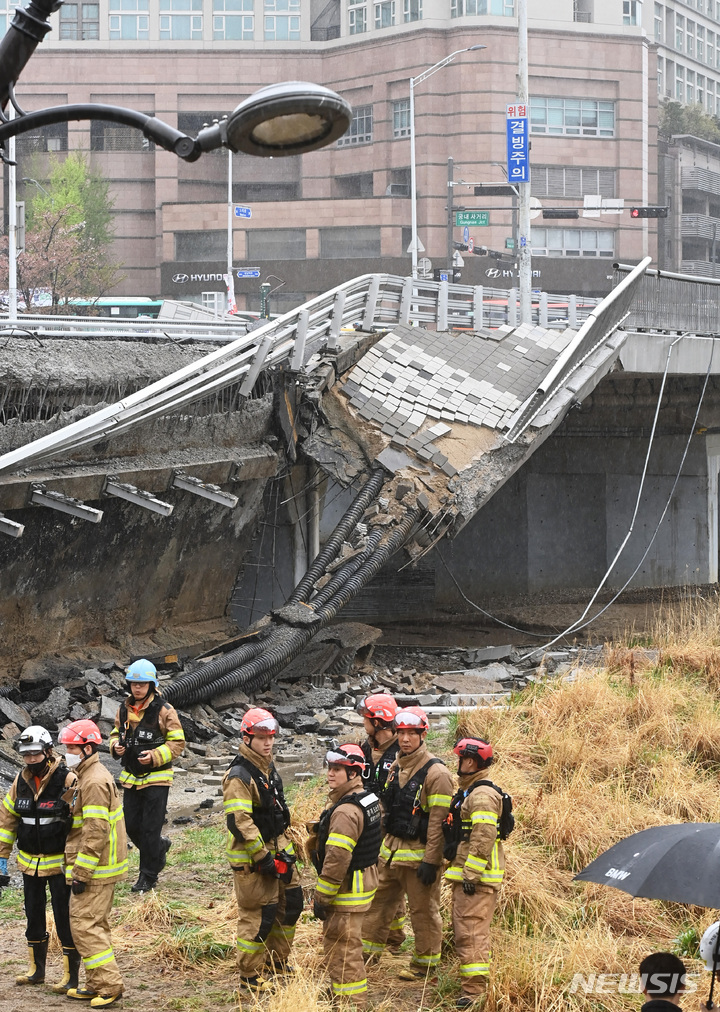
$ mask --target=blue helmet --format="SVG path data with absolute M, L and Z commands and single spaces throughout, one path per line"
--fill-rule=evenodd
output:
M 126 680 L 130 682 L 152 682 L 156 687 L 158 683 L 156 667 L 148 659 L 139 659 L 131 664 L 127 669 Z

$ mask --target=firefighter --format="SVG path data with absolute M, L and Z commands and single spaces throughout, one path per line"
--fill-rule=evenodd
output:
M 66 842 L 66 877 L 71 886 L 70 923 L 72 934 L 85 968 L 85 987 L 68 988 L 67 998 L 90 1000 L 91 1007 L 98 1008 L 113 1004 L 123 994 L 123 983 L 114 957 L 109 920 L 116 883 L 126 877 L 128 868 L 126 835 L 122 807 L 116 785 L 109 771 L 100 763 L 97 751 L 102 739 L 98 727 L 90 719 L 82 719 L 71 723 L 61 730 L 58 741 L 66 746 L 66 763 L 77 772 L 78 780 L 71 802 L 72 826 Z
M 238 909 L 237 940 L 237 962 L 242 986 L 257 992 L 271 990 L 273 985 L 269 975 L 293 972 L 287 963 L 297 924 L 303 906 L 303 893 L 295 863 L 294 848 L 286 833 L 290 823 L 290 814 L 285 801 L 282 781 L 271 758 L 279 724 L 268 710 L 252 707 L 244 716 L 241 723 L 242 740 L 238 753 L 223 778 L 223 795 L 227 829 L 227 853 L 232 870 Z
M 444 878 L 452 884 L 452 919 L 455 949 L 460 960 L 461 994 L 456 1003 L 458 1009 L 474 1006 L 480 1011 L 486 1003 L 490 963 L 490 926 L 504 875 L 505 862 L 499 827 L 503 809 L 503 794 L 491 781 L 484 779 L 485 770 L 493 763 L 493 749 L 489 743 L 480 738 L 462 738 L 453 749 L 459 758 L 458 767 L 459 790 L 453 798 L 446 825 L 449 829 L 445 855 L 451 861 Z
M 330 751 L 326 754 L 329 802 L 317 823 L 310 825 L 312 858 L 318 874 L 313 907 L 315 916 L 321 920 L 325 963 L 330 976 L 333 997 L 337 1000 L 350 999 L 359 1007 L 364 1007 L 367 993 L 367 980 L 363 957 L 362 924 L 364 915 L 369 909 L 378 884 L 377 864 L 382 837 L 382 817 L 379 799 L 376 794 L 365 789 L 362 776 L 366 765 L 362 747 L 348 743 Z
M 169 792 L 173 779 L 172 761 L 180 756 L 185 746 L 185 736 L 176 710 L 159 695 L 156 667 L 149 661 L 142 658 L 129 666 L 126 677 L 128 696 L 120 705 L 110 737 L 111 754 L 120 759 L 123 766 L 119 779 L 124 789 L 123 806 L 127 835 L 139 851 L 139 877 L 131 888 L 132 892 L 145 892 L 155 888 L 159 874 L 165 866 L 167 853 L 171 845 L 171 838 L 162 836 Z
M 375 899 L 363 925 L 363 946 L 368 957 L 379 955 L 384 949 L 399 897 L 406 894 L 416 949 L 410 964 L 398 974 L 403 980 L 417 980 L 432 976 L 440 960 L 442 932 L 439 904 L 441 879 L 438 871 L 443 859 L 443 823 L 451 802 L 453 780 L 443 762 L 428 751 L 425 740 L 429 726 L 427 716 L 421 708 L 414 706 L 398 710 L 393 725 L 398 734 L 399 754 L 390 771 L 382 801 L 385 814 L 386 836 L 381 847 L 379 884 Z
M 361 746 L 367 763 L 363 777 L 366 788 L 373 791 L 381 798 L 384 791 L 389 770 L 398 753 L 397 734 L 393 726 L 393 721 L 398 709 L 395 699 L 387 693 L 369 695 L 358 703 L 356 710 L 363 717 L 365 733 L 369 736 Z M 405 939 L 404 927 L 406 916 L 405 899 L 403 895 L 400 900 L 388 934 L 387 945 L 389 950 L 395 953 L 399 952 Z
M 16 777 L 6 795 L 0 813 L 0 874 L 7 875 L 7 861 L 16 840 L 18 849 L 17 862 L 23 874 L 24 905 L 27 920 L 26 935 L 28 943 L 29 969 L 15 979 L 18 985 L 34 985 L 44 983 L 49 936 L 46 928 L 46 886 L 48 886 L 57 934 L 62 946 L 64 966 L 63 978 L 51 988 L 58 993 L 64 993 L 78 982 L 79 956 L 72 939 L 69 916 L 70 889 L 65 880 L 64 854 L 69 825 L 70 799 L 78 777 L 66 767 L 63 758 L 54 754 L 52 737 L 44 727 L 33 725 L 23 731 L 15 746 L 26 766 Z

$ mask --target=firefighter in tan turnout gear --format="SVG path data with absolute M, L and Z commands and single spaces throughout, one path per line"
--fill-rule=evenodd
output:
M 335 999 L 348 999 L 359 1008 L 365 1005 L 367 983 L 362 944 L 362 921 L 375 895 L 378 879 L 377 862 L 382 838 L 380 802 L 376 795 L 365 789 L 362 778 L 366 760 L 360 746 L 348 744 L 329 751 L 326 756 L 329 803 L 317 823 L 307 826 L 312 833 L 310 847 L 318 878 L 314 898 L 314 913 L 321 921 L 325 961 L 331 980 L 332 994 Z
M 73 938 L 85 967 L 85 986 L 67 990 L 67 998 L 90 1000 L 91 1007 L 102 1007 L 113 1004 L 123 993 L 123 984 L 113 952 L 109 920 L 116 882 L 126 878 L 128 865 L 126 837 L 121 802 L 112 776 L 99 760 L 97 749 L 102 740 L 99 730 L 92 720 L 84 719 L 68 724 L 60 733 L 58 741 L 66 746 L 66 763 L 77 772 L 78 780 L 71 802 L 72 826 L 66 844 L 66 878 L 71 885 L 70 924 Z
M 431 755 L 424 742 L 430 724 L 424 711 L 413 706 L 398 711 L 393 724 L 398 734 L 399 754 L 390 771 L 382 801 L 385 814 L 386 836 L 381 847 L 379 883 L 375 899 L 363 925 L 363 947 L 368 959 L 383 952 L 400 897 L 406 894 L 415 941 L 415 951 L 409 966 L 400 972 L 401 979 L 412 980 L 433 976 L 441 955 L 442 927 L 439 905 L 441 880 L 440 869 L 443 859 L 443 822 L 450 806 L 453 788 L 450 774 L 442 761 Z
M 5 797 L 0 813 L 0 874 L 7 876 L 7 864 L 13 845 L 17 841 L 17 863 L 23 875 L 24 904 L 27 921 L 26 936 L 28 942 L 29 970 L 15 979 L 18 985 L 35 985 L 44 983 L 49 936 L 46 927 L 46 886 L 49 888 L 56 930 L 63 949 L 64 975 L 52 989 L 61 994 L 78 984 L 79 959 L 70 930 L 69 909 L 70 890 L 65 878 L 65 846 L 70 820 L 70 800 L 78 777 L 67 769 L 64 758 L 54 755 L 52 737 L 44 727 L 33 725 L 23 731 L 15 746 L 26 765 L 13 782 Z
M 227 853 L 233 872 L 234 886 L 238 907 L 237 940 L 237 960 L 241 985 L 258 992 L 272 989 L 273 985 L 266 972 L 274 974 L 292 971 L 287 962 L 295 932 L 295 926 L 303 907 L 303 893 L 295 863 L 294 847 L 285 833 L 290 824 L 290 814 L 285 801 L 282 781 L 272 761 L 272 749 L 279 725 L 270 712 L 259 707 L 247 711 L 241 723 L 242 742 L 238 753 L 223 778 L 223 795 L 227 829 Z
M 459 958 L 462 983 L 461 994 L 456 1003 L 459 1010 L 473 1006 L 480 1010 L 486 1002 L 490 963 L 490 926 L 504 875 L 505 863 L 501 839 L 512 830 L 512 800 L 490 781 L 484 778 L 485 771 L 493 762 L 492 746 L 482 739 L 462 738 L 453 749 L 459 758 L 458 772 L 459 790 L 453 798 L 445 826 L 446 839 L 445 856 L 450 862 L 444 878 L 452 884 L 452 915 L 455 949 Z
M 121 760 L 123 767 L 119 780 L 123 788 L 123 808 L 127 835 L 139 851 L 139 877 L 131 888 L 133 892 L 145 892 L 155 888 L 172 840 L 162 835 L 170 787 L 173 781 L 172 761 L 180 756 L 185 746 L 185 736 L 176 710 L 159 695 L 156 668 L 148 659 L 140 659 L 132 663 L 127 671 L 126 678 L 129 695 L 120 705 L 110 737 L 110 752 Z

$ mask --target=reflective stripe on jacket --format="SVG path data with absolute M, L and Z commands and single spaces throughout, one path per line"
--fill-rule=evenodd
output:
M 376 892 L 378 883 L 377 865 L 372 865 L 361 870 L 349 871 L 354 849 L 365 827 L 365 819 L 362 808 L 355 804 L 342 804 L 335 808 L 331 816 L 323 864 L 319 874 L 316 889 L 316 896 L 322 902 L 346 912 L 363 912 L 369 909 Z M 328 807 L 335 806 L 340 799 L 351 793 L 363 793 L 365 789 L 362 779 L 357 777 L 330 792 Z
M 20 771 L 7 792 L 0 807 L 0 857 L 7 859 L 10 855 L 17 836 L 17 831 L 21 818 L 15 807 L 19 777 L 35 792 L 34 776 L 27 767 Z M 35 854 L 18 848 L 17 857 L 18 866 L 23 873 L 33 876 L 46 877 L 63 873 L 65 861 L 64 853 L 45 854 L 41 853 Z M 47 770 L 41 781 L 39 790 L 35 796 L 36 800 L 41 797 L 52 775 L 62 761 L 62 757 L 54 756 L 51 760 Z M 77 780 L 75 772 L 68 771 L 65 781 L 65 792 L 62 797 L 69 803 Z
M 265 856 L 271 847 L 274 853 L 275 840 L 265 841 L 253 817 L 253 810 L 262 810 L 262 803 L 255 780 L 251 778 L 249 783 L 237 776 L 229 776 L 229 770 L 225 773 L 222 784 L 224 812 L 228 829 L 226 840 L 226 854 L 232 868 L 251 868 Z M 242 743 L 239 747 L 239 753 L 267 778 L 270 770 L 270 763 Z M 293 845 L 285 833 L 280 833 L 277 837 L 277 852 L 284 851 L 290 854 L 294 853 Z
M 125 877 L 128 869 L 126 834 L 122 808 L 117 788 L 109 771 L 100 763 L 98 755 L 94 754 L 77 766 L 78 784 L 71 800 L 73 823 L 66 845 L 66 877 L 69 881 L 74 878 L 83 881 L 113 882 Z
M 444 764 L 437 763 L 428 770 L 420 795 L 420 804 L 423 810 L 428 813 L 427 840 L 424 845 L 420 840 L 405 840 L 388 834 L 382 844 L 380 854 L 380 861 L 388 861 L 391 856 L 394 864 L 418 864 L 423 861 L 439 867 L 443 862 L 444 839 L 442 825 L 451 803 L 453 792 L 452 776 Z M 392 768 L 399 769 L 399 783 L 401 787 L 433 757 L 424 743 L 408 757 L 399 752 Z
M 169 703 L 160 709 L 157 726 L 164 739 L 164 744 L 151 750 L 152 762 L 147 768 L 147 773 L 135 774 L 126 769 L 122 770 L 119 777 L 122 786 L 140 789 L 149 786 L 170 786 L 173 781 L 173 771 L 170 763 L 181 755 L 185 746 L 185 736 L 177 711 Z M 119 707 L 115 717 L 115 722 L 109 741 L 111 754 L 115 755 L 114 748 L 123 730 L 121 726 L 121 711 Z M 141 722 L 143 713 L 154 699 L 161 698 L 157 693 L 152 693 L 144 703 L 140 710 L 140 720 L 131 720 L 135 728 Z M 133 697 L 127 697 L 125 705 L 128 709 L 136 703 Z M 157 767 L 168 767 L 161 770 Z
M 445 879 L 451 882 L 461 882 L 466 880 L 499 889 L 504 878 L 505 864 L 503 845 L 498 836 L 498 821 L 502 811 L 502 796 L 490 787 L 482 785 L 475 788 L 463 801 L 460 812 L 465 838 L 459 843 L 456 855 L 445 873 Z M 481 779 L 485 773 L 481 771 L 477 777 Z

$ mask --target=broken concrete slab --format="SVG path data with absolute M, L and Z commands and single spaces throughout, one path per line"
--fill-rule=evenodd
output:
M 472 665 L 486 664 L 495 661 L 502 661 L 511 658 L 515 651 L 515 647 L 511 645 L 504 645 L 500 646 L 492 646 L 470 650 L 467 651 L 467 656 L 468 662 Z
M 32 721 L 29 713 L 24 707 L 14 703 L 10 700 L 0 696 L 0 724 L 4 725 L 11 722 L 23 729 L 31 725 Z

